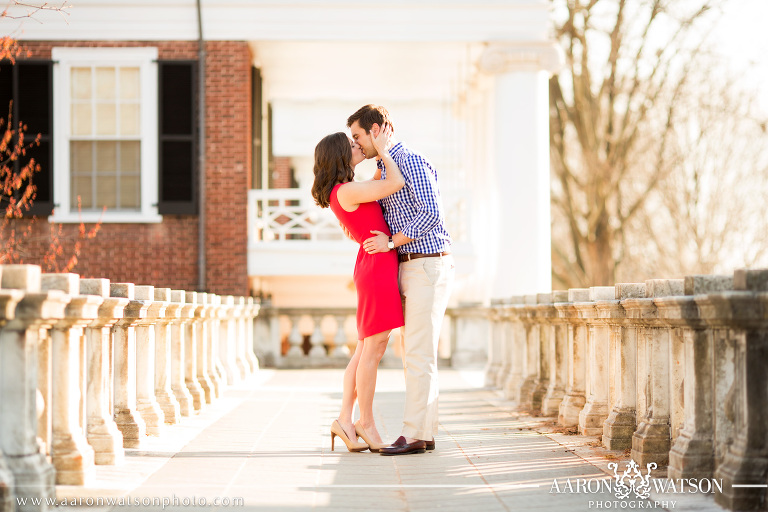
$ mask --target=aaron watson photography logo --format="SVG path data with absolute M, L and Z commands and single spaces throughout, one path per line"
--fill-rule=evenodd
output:
M 656 508 L 671 509 L 677 504 L 676 494 L 691 493 L 699 493 L 710 494 L 722 491 L 722 480 L 710 478 L 671 479 L 665 478 L 651 478 L 651 471 L 657 468 L 656 463 L 647 463 L 644 474 L 638 463 L 630 459 L 626 464 L 624 472 L 620 472 L 619 463 L 613 462 L 607 465 L 613 472 L 613 478 L 602 478 L 554 480 L 549 494 L 571 493 L 593 495 L 589 502 L 589 509 L 652 509 Z M 651 494 L 654 490 L 657 495 L 663 495 L 664 499 L 651 499 Z

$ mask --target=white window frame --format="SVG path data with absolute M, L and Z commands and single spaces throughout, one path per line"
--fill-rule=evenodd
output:
M 54 157 L 53 195 L 54 211 L 48 221 L 58 223 L 101 222 L 110 223 L 162 223 L 162 217 L 158 212 L 158 64 L 158 49 L 153 47 L 129 48 L 71 48 L 57 47 L 52 49 L 52 58 L 55 63 L 53 71 L 54 109 L 54 127 L 53 131 Z M 77 204 L 70 204 L 70 157 L 71 119 L 70 86 L 71 68 L 81 66 L 116 66 L 135 66 L 140 68 L 140 99 L 141 189 L 140 210 L 132 212 L 120 211 L 77 212 Z

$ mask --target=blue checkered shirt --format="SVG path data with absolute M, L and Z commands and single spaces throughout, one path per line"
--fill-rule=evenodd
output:
M 410 150 L 403 143 L 397 143 L 388 151 L 404 176 L 405 185 L 401 190 L 380 200 L 385 219 L 393 234 L 400 232 L 414 240 L 397 248 L 399 253 L 436 253 L 449 251 L 452 240 L 446 229 L 442 203 L 437 180 L 437 172 L 430 162 L 423 156 Z M 377 163 L 382 178 L 386 178 L 386 170 L 381 159 Z

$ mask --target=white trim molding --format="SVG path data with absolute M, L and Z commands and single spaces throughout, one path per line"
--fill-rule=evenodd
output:
M 158 214 L 158 93 L 157 48 L 81 48 L 57 47 L 52 49 L 52 58 L 55 63 L 53 73 L 54 99 L 54 212 L 48 221 L 62 223 L 96 222 L 119 223 L 156 223 L 162 221 L 162 216 Z M 141 168 L 140 209 L 136 211 L 85 211 L 80 214 L 70 200 L 70 142 L 71 136 L 70 71 L 72 67 L 86 65 L 135 66 L 140 69 L 140 120 Z

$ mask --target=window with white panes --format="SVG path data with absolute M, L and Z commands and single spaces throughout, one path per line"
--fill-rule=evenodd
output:
M 64 221 L 97 216 L 108 222 L 143 222 L 157 220 L 157 51 L 153 48 L 56 48 L 53 55 L 58 64 L 54 74 L 55 104 L 57 128 L 54 132 L 56 139 L 55 203 L 54 220 Z

